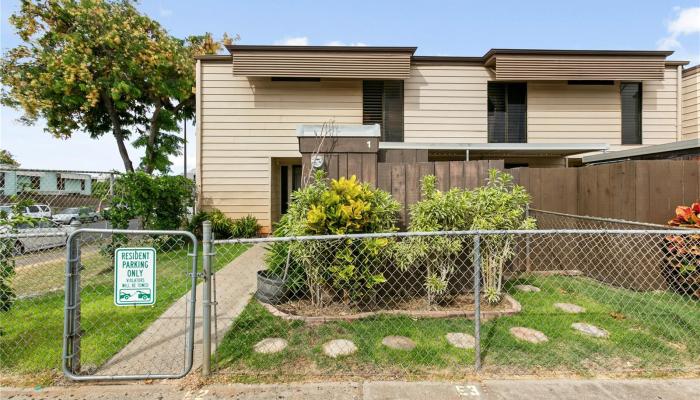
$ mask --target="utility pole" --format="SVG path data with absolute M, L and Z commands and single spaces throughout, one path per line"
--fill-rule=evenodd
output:
M 184 122 L 184 143 L 183 148 L 184 162 L 184 166 L 183 175 L 186 179 L 187 177 L 187 120 L 185 117 Z

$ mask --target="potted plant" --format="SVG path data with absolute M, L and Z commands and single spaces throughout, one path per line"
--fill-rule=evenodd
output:
M 669 235 L 664 238 L 665 262 L 664 275 L 670 287 L 679 293 L 700 299 L 700 233 L 696 234 Z M 694 203 L 690 206 L 678 206 L 675 211 L 676 216 L 667 224 L 686 229 L 700 229 L 700 203 Z

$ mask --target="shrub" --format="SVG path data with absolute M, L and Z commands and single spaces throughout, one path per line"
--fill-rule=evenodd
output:
M 105 218 L 109 220 L 114 228 L 127 228 L 131 219 L 140 218 L 145 229 L 176 230 L 183 226 L 187 212 L 187 207 L 192 205 L 194 196 L 194 187 L 192 181 L 182 176 L 153 176 L 140 171 L 120 175 L 115 181 L 111 208 L 105 214 Z
M 526 217 L 526 207 L 531 199 L 523 187 L 512 183 L 512 176 L 492 168 L 486 185 L 472 190 L 452 189 L 444 193 L 436 189 L 436 177 L 428 175 L 422 181 L 422 200 L 414 204 L 410 210 L 411 221 L 409 227 L 410 231 L 494 230 L 534 229 L 534 220 Z M 396 245 L 395 253 L 397 265 L 402 269 L 425 267 L 426 271 L 425 287 L 429 302 L 433 303 L 448 291 L 449 280 L 457 266 L 471 252 L 471 237 L 468 242 L 462 237 L 438 236 L 430 237 L 411 237 Z M 513 238 L 501 235 L 487 235 L 482 238 L 481 253 L 485 298 L 491 303 L 499 303 L 502 295 L 502 277 L 504 265 L 513 255 Z
M 665 277 L 671 288 L 679 293 L 700 299 L 700 234 L 689 234 L 685 235 L 669 235 L 665 237 Z M 675 211 L 676 216 L 667 223 L 670 225 L 690 229 L 700 229 L 700 203 L 693 203 L 690 207 L 684 206 L 678 206 Z
M 261 227 L 258 222 L 257 218 L 251 215 L 247 215 L 247 216 L 234 220 L 231 226 L 231 231 L 232 237 L 239 238 L 251 238 L 256 237 Z
M 283 279 L 286 288 L 293 294 L 300 294 L 305 290 L 306 275 L 303 266 L 295 257 L 291 257 L 290 252 L 291 248 L 289 242 L 271 242 L 266 248 L 265 262 L 269 273 Z M 279 222 L 274 226 L 273 236 L 278 237 L 282 237 L 289 236 L 289 214 L 286 214 L 281 217 Z
M 214 209 L 208 212 L 204 211 L 196 213 L 188 224 L 187 229 L 201 239 L 202 237 L 202 223 L 209 220 L 212 224 L 212 232 L 215 238 L 221 239 L 236 238 L 250 238 L 256 236 L 261 227 L 258 223 L 257 218 L 251 215 L 235 220 L 228 217 L 218 209 Z
M 285 224 L 289 234 L 293 236 L 313 234 L 320 235 L 346 234 L 393 231 L 400 207 L 398 203 L 386 192 L 358 182 L 355 176 L 328 181 L 322 171 L 318 171 L 310 185 L 294 193 L 286 218 Z M 365 239 L 352 241 L 340 240 L 294 242 L 290 244 L 292 253 L 296 261 L 303 265 L 307 283 L 313 304 L 318 305 L 322 304 L 322 292 L 324 287 L 330 287 L 346 301 L 355 304 L 365 300 L 374 293 L 375 286 L 386 281 L 379 266 L 384 264 L 378 260 L 389 243 L 386 239 Z

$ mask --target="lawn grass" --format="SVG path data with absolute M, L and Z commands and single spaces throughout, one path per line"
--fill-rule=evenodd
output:
M 155 306 L 117 307 L 113 305 L 113 273 L 110 259 L 93 253 L 82 258 L 83 267 L 81 320 L 83 332 L 81 361 L 84 366 L 100 366 L 145 329 L 174 302 L 185 294 L 191 285 L 187 273 L 191 271 L 191 261 L 185 249 L 158 253 L 157 278 L 157 297 Z M 60 291 L 49 291 L 44 295 L 18 299 L 9 313 L 0 313 L 0 326 L 2 330 L 0 337 L 0 373 L 37 373 L 60 370 L 64 311 L 64 293 Z M 218 255 L 214 259 L 214 270 L 222 268 L 247 249 L 246 244 L 217 245 Z M 48 263 L 42 266 L 48 278 L 63 273 L 64 263 Z M 23 276 L 20 269 L 17 275 L 21 282 L 30 282 L 29 278 Z M 36 286 L 51 288 L 54 284 L 40 283 Z M 36 280 L 36 270 L 27 268 Z M 201 256 L 198 260 L 201 269 Z
M 484 322 L 481 328 L 483 371 L 501 375 L 533 374 L 545 371 L 587 376 L 625 370 L 654 370 L 698 367 L 700 363 L 700 302 L 671 293 L 637 292 L 613 288 L 584 277 L 531 277 L 507 283 L 506 288 L 523 306 L 519 314 Z M 454 348 L 444 339 L 447 332 L 474 333 L 474 322 L 464 318 L 436 319 L 416 319 L 400 316 L 381 316 L 350 322 L 334 322 L 312 327 L 299 321 L 287 321 L 273 316 L 253 299 L 224 338 L 218 350 L 219 367 L 244 380 L 254 376 L 310 376 L 314 375 L 359 376 L 424 376 L 461 377 L 474 371 L 475 351 Z M 339 338 L 351 339 L 357 346 L 359 352 L 347 357 L 332 360 L 322 354 L 321 347 L 326 341 Z M 289 340 L 289 347 L 281 353 L 270 355 L 257 354 L 252 351 L 254 344 L 267 337 L 281 337 Z M 519 341 L 510 335 L 509 329 L 516 326 L 530 327 L 544 332 L 549 338 L 548 342 L 538 345 Z M 418 345 L 411 351 L 391 350 L 381 345 L 381 340 L 388 335 L 410 336 Z M 570 328 L 573 322 L 586 322 L 607 330 L 610 334 L 608 340 L 588 337 Z M 584 314 L 566 314 L 552 306 L 558 302 L 574 303 L 587 308 Z M 513 290 L 513 284 L 528 283 L 542 288 L 540 293 L 524 293 Z

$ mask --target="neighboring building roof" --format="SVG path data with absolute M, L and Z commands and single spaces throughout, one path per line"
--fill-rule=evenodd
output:
M 697 149 L 700 151 L 700 139 L 692 139 L 662 144 L 639 147 L 633 149 L 614 151 L 582 157 L 582 162 L 587 164 L 590 163 L 594 163 L 614 161 L 642 157 L 657 154 L 683 151 Z

